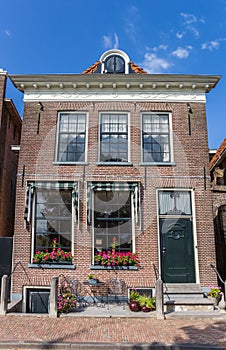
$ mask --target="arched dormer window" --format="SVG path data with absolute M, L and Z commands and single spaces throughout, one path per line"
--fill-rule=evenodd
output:
M 106 52 L 102 55 L 100 59 L 101 65 L 101 73 L 104 74 L 128 74 L 129 72 L 129 64 L 130 60 L 127 54 L 120 50 L 113 49 L 115 50 L 110 50 Z

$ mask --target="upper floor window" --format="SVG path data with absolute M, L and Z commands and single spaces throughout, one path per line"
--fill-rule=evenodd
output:
M 86 146 L 86 140 L 87 118 L 86 113 L 69 112 L 59 113 L 58 122 L 57 150 L 56 161 L 61 162 L 85 162 Z
M 169 114 L 159 113 L 160 114 L 152 113 L 143 113 L 142 116 L 142 161 L 144 162 L 151 163 L 155 162 L 159 163 L 166 162 L 172 162 L 171 150 L 170 129 L 170 121 Z
M 128 115 L 124 113 L 102 113 L 100 116 L 100 145 L 99 149 L 100 151 L 99 160 L 102 162 L 128 162 Z

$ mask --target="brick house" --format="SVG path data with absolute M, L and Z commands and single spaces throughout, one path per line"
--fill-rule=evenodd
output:
M 1 287 L 1 277 L 5 274 L 10 274 L 12 263 L 12 251 L 13 243 L 14 223 L 15 205 L 16 185 L 18 161 L 18 156 L 12 149 L 13 145 L 18 146 L 20 142 L 21 128 L 21 119 L 12 100 L 5 97 L 7 78 L 7 72 L 0 69 L 0 289 Z
M 213 201 L 214 224 L 215 228 L 216 251 L 217 263 L 217 268 L 223 280 L 226 280 L 226 137 L 212 158 L 210 162 L 210 169 L 212 189 Z
M 18 161 L 18 157 L 16 153 L 12 151 L 11 146 L 20 144 L 21 126 L 22 122 L 20 117 L 12 100 L 5 97 L 6 84 L 7 78 L 7 72 L 1 70 L 0 73 L 0 237 L 13 237 L 14 221 L 15 193 L 16 193 L 16 180 Z
M 206 96 L 216 85 L 220 77 L 203 75 L 149 74 L 132 62 L 125 52 L 118 50 L 110 50 L 102 54 L 99 60 L 81 74 L 27 75 L 12 75 L 11 79 L 15 86 L 24 93 L 24 111 L 18 174 L 14 252 L 13 265 L 17 267 L 13 275 L 12 286 L 14 295 L 21 296 L 25 286 L 49 286 L 51 277 L 62 274 L 82 281 L 86 280 L 89 273 L 93 272 L 102 282 L 116 273 L 130 287 L 154 287 L 158 273 L 166 283 L 194 283 L 203 286 L 216 282 L 216 277 L 209 265 L 211 261 L 215 261 L 215 252 L 210 181 L 208 175 L 209 169 L 206 118 Z M 103 266 L 97 263 L 95 257 L 112 248 L 122 255 L 136 252 L 140 261 L 140 267 L 134 266 L 121 267 Z M 46 263 L 37 264 L 32 260 L 36 251 L 51 251 L 54 238 L 65 252 L 72 253 L 73 259 L 57 265 Z

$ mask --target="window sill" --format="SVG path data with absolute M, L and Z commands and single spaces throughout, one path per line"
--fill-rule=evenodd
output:
M 99 166 L 131 166 L 134 164 L 131 162 L 97 162 L 96 165 Z
M 55 264 L 28 264 L 29 269 L 30 268 L 34 268 L 49 269 L 68 269 L 72 270 L 76 269 L 76 266 L 73 264 L 64 264 L 59 263 Z
M 53 165 L 80 165 L 84 166 L 90 164 L 87 162 L 53 162 Z
M 138 164 L 141 166 L 174 166 L 177 164 L 174 162 L 142 162 Z
M 139 268 L 140 267 L 134 266 L 107 266 L 95 265 L 91 265 L 90 268 L 92 270 L 138 270 Z

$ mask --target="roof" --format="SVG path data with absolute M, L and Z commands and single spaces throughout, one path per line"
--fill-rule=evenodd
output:
M 210 162 L 210 169 L 211 169 L 215 166 L 216 166 L 219 161 L 224 154 L 225 153 L 226 155 L 226 137 L 221 144 L 217 151 L 213 157 Z
M 133 73 L 138 74 L 148 74 L 146 73 L 148 72 L 144 71 L 145 70 L 134 63 L 130 61 L 129 64 L 130 67 Z M 88 68 L 81 73 L 83 74 L 92 74 L 96 72 L 98 68 L 101 63 L 102 62 L 98 61 L 96 62 Z

